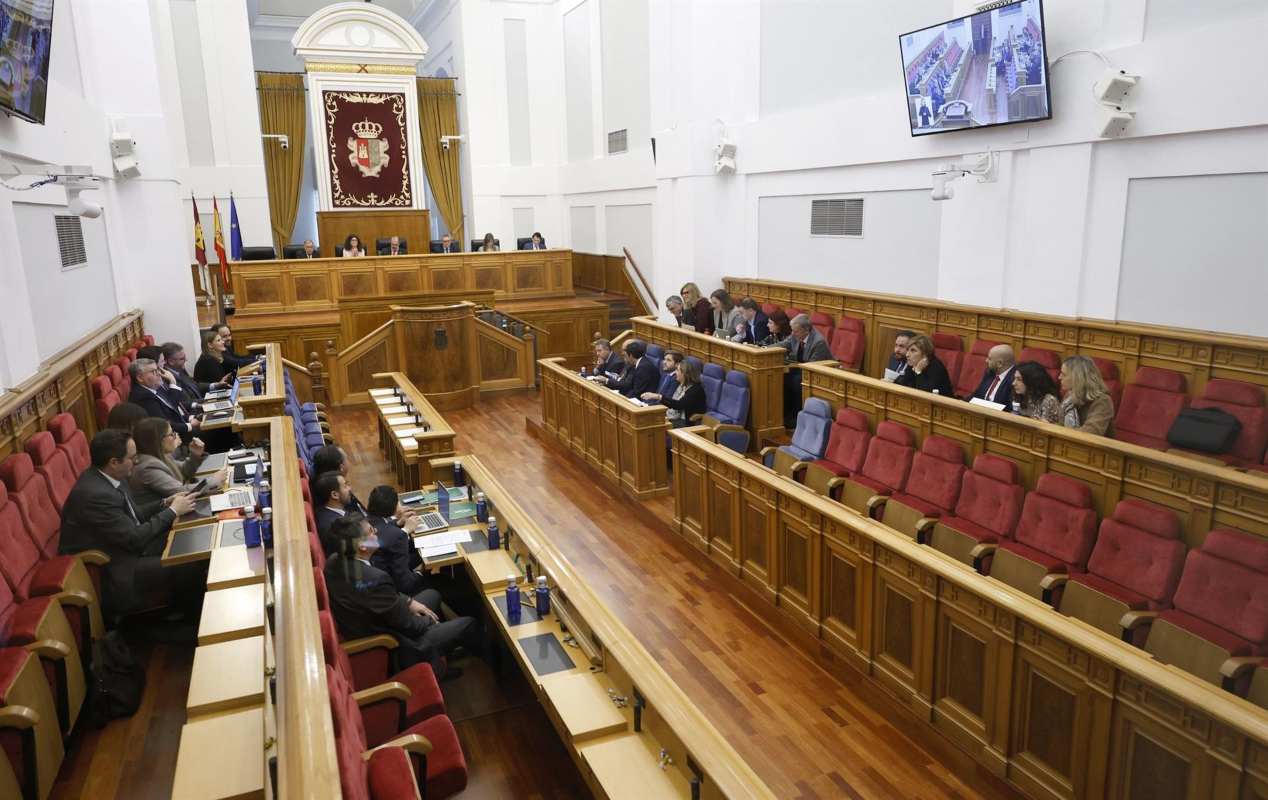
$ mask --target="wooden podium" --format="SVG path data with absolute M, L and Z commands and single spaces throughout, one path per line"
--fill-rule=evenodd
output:
M 348 235 L 356 233 L 368 255 L 376 255 L 375 242 L 377 238 L 389 238 L 394 235 L 406 240 L 409 254 L 425 254 L 429 252 L 430 235 L 429 212 L 424 209 L 364 209 L 360 210 L 317 211 L 318 234 L 323 254 L 328 257 L 336 256 L 335 245 L 342 245 Z

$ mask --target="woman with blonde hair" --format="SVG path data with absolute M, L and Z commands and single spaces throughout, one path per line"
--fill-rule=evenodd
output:
M 894 381 L 896 385 L 904 386 L 922 391 L 935 393 L 945 397 L 954 397 L 954 392 L 947 369 L 937 357 L 934 346 L 930 337 L 921 334 L 911 337 L 907 348 L 906 359 L 909 368 Z
M 218 383 L 233 370 L 226 362 L 225 353 L 227 348 L 222 336 L 214 328 L 203 333 L 201 337 L 201 354 L 195 365 L 194 374 L 194 379 L 201 383 Z
M 696 331 L 711 336 L 714 330 L 712 322 L 712 309 L 708 299 L 703 297 L 698 286 L 693 282 L 688 282 L 681 287 L 680 293 L 683 303 L 683 310 L 682 317 L 684 326 L 689 325 L 693 326 Z
M 1113 419 L 1115 411 L 1109 391 L 1092 359 L 1083 355 L 1076 355 L 1063 360 L 1059 376 L 1061 391 L 1066 395 L 1061 406 L 1061 421 L 1064 426 L 1088 433 L 1113 437 Z

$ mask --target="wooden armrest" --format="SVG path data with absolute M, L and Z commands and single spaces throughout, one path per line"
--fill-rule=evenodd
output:
M 412 695 L 410 689 L 400 682 L 390 681 L 362 690 L 353 692 L 351 696 L 357 703 L 359 707 L 387 700 L 394 700 L 404 702 Z
M 1143 626 L 1151 624 L 1159 615 L 1159 612 L 1149 611 L 1137 611 L 1133 610 L 1125 613 L 1121 618 L 1119 623 L 1125 632 L 1131 631 Z
M 84 591 L 76 589 L 60 591 L 56 596 L 59 603 L 80 607 L 86 607 L 90 606 L 94 603 L 94 599 Z
M 997 545 L 984 543 L 975 546 L 970 553 L 974 568 L 980 571 L 982 561 L 988 556 L 993 554 L 997 548 Z
M 873 495 L 866 503 L 867 515 L 872 518 L 877 518 L 876 513 L 880 508 L 884 506 L 887 501 L 888 497 L 883 495 Z
M 0 706 L 0 728 L 6 728 L 24 730 L 31 729 L 38 725 L 40 720 L 38 712 L 26 706 L 16 705 Z
M 768 446 L 762 448 L 759 453 L 759 460 L 764 464 L 767 456 L 773 454 L 778 448 L 774 446 Z
M 398 645 L 397 639 L 384 633 L 378 635 L 342 642 L 343 649 L 350 655 L 381 647 L 394 650 Z
M 425 757 L 432 751 L 432 744 L 424 737 L 417 734 L 408 734 L 384 743 L 363 753 L 363 758 L 368 761 L 375 751 L 383 748 L 398 747 L 403 749 L 408 753 L 414 754 Z
M 74 555 L 86 564 L 99 565 L 105 565 L 111 562 L 110 557 L 102 551 L 94 549 L 79 552 Z
M 831 478 L 827 482 L 827 487 L 830 493 L 845 483 L 846 479 L 842 477 L 836 476 Z
M 916 539 L 918 543 L 925 544 L 928 542 L 932 530 L 937 523 L 939 519 L 928 517 L 922 517 L 916 521 L 915 525 L 916 533 Z
M 789 470 L 790 476 L 795 480 L 799 474 L 804 473 L 808 466 L 809 462 L 801 461 L 797 461 L 792 464 Z
M 690 421 L 709 427 L 715 431 L 723 424 L 715 418 L 708 414 L 702 415 L 694 415 Z
M 1040 582 L 1040 587 L 1043 601 L 1047 603 L 1051 604 L 1053 595 L 1058 588 L 1063 587 L 1068 581 L 1070 577 L 1066 574 L 1058 574 L 1054 573 L 1045 575 Z
M 1227 659 L 1221 664 L 1220 672 L 1223 677 L 1226 689 L 1232 688 L 1228 685 L 1234 682 L 1245 674 L 1260 665 L 1263 660 L 1263 656 L 1251 656 L 1247 657 L 1232 657 Z
M 64 659 L 69 657 L 71 653 L 69 646 L 62 642 L 51 639 L 41 639 L 25 645 L 25 649 L 29 652 L 34 653 L 41 657 L 56 660 Z

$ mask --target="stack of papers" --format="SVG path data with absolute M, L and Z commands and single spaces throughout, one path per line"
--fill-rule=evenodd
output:
M 414 540 L 415 546 L 424 560 L 428 560 L 457 554 L 457 544 L 471 542 L 471 533 L 469 529 L 458 529 L 419 537 Z

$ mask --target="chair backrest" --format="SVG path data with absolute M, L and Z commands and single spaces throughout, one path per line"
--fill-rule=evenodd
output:
M 831 408 L 828 403 L 820 398 L 809 398 L 798 415 L 792 439 L 792 446 L 811 454 L 815 458 L 820 458 L 826 448 L 831 418 Z
M 685 361 L 692 363 L 696 368 L 697 372 L 702 373 L 704 368 L 704 364 L 700 358 L 693 356 L 686 356 Z
M 776 311 L 781 310 L 781 307 L 773 303 L 767 302 L 763 302 L 761 306 L 763 313 L 768 317 Z
M 356 701 L 352 696 L 352 687 L 335 668 L 327 665 L 326 670 L 328 692 L 335 743 L 336 762 L 338 766 L 342 797 L 346 800 L 368 800 L 372 796 L 368 784 L 368 763 L 363 757 L 364 751 L 368 749 L 362 714 Z
M 721 396 L 723 380 L 725 376 L 725 370 L 721 365 L 710 363 L 703 366 L 700 379 L 706 396 L 706 408 L 708 412 L 716 411 Z
M 63 412 L 51 418 L 47 424 L 48 431 L 53 435 L 59 449 L 64 450 L 68 456 L 77 476 L 91 464 L 90 452 L 87 439 L 83 431 L 79 429 L 74 416 L 68 412 Z
M 329 611 L 330 605 L 328 590 L 324 574 L 324 567 L 313 566 L 313 581 L 317 607 L 319 611 Z
M 1259 536 L 1229 529 L 1217 529 L 1209 532 L 1201 547 L 1189 551 L 1173 600 L 1175 608 L 1232 633 L 1261 648 L 1268 643 L 1268 541 Z
M 1115 362 L 1099 357 L 1091 357 L 1110 393 L 1115 409 L 1121 408 L 1123 385 L 1121 381 L 1118 366 Z
M 376 252 L 381 255 L 386 254 L 390 251 L 390 237 L 376 238 Z M 407 240 L 404 238 L 399 238 L 399 248 L 401 253 L 404 254 L 408 252 L 407 245 Z
M 1041 474 L 1035 489 L 1027 494 L 1014 537 L 1016 541 L 1063 561 L 1071 571 L 1083 571 L 1095 541 L 1097 521 L 1090 487 L 1081 481 L 1054 473 Z
M 965 355 L 962 349 L 962 341 L 960 336 L 945 332 L 935 332 L 931 336 L 936 356 L 943 364 L 947 370 L 951 382 L 953 386 L 957 383 L 963 368 Z
M 46 431 L 35 433 L 26 443 L 24 449 L 34 465 L 36 472 L 44 477 L 49 489 L 50 498 L 56 510 L 60 513 L 64 503 L 76 481 L 77 474 L 66 451 L 59 449 L 52 434 Z
M 895 491 L 901 491 L 905 487 L 910 471 L 915 451 L 914 444 L 914 435 L 911 430 L 901 424 L 890 421 L 883 421 L 877 424 L 876 432 L 869 443 L 861 474 L 890 488 Z
M 112 366 L 107 368 L 107 373 L 90 379 L 90 387 L 94 400 L 98 400 L 102 399 L 108 394 L 114 390 L 114 385 L 108 373 L 111 368 L 117 371 L 117 367 Z
M 352 665 L 347 653 L 341 645 L 337 630 L 336 624 L 331 613 L 327 608 L 318 611 L 320 633 L 322 641 L 322 647 L 325 663 L 329 666 L 334 667 L 344 679 L 351 683 L 355 681 Z
M 748 417 L 751 394 L 747 375 L 739 370 L 732 370 L 727 372 L 721 388 L 720 398 L 717 407 L 717 413 L 719 417 L 738 425 L 744 425 Z
M 95 400 L 95 408 L 98 424 L 98 430 L 105 430 L 108 426 L 108 418 L 111 410 L 122 402 L 119 395 L 115 390 L 111 389 L 101 398 Z
M 7 489 L 0 482 L 0 571 L 7 580 L 16 598 L 22 602 L 30 598 L 30 582 L 41 561 L 40 553 L 33 540 L 26 530 L 26 526 L 16 505 L 9 500 Z
M 483 245 L 483 239 L 473 239 L 469 241 L 471 245 L 470 250 L 472 252 L 478 252 Z M 500 239 L 494 239 L 495 246 L 500 247 Z
M 1241 429 L 1229 454 L 1250 463 L 1258 463 L 1263 456 L 1268 438 L 1268 423 L 1265 418 L 1264 395 L 1263 388 L 1254 384 L 1224 379 L 1210 379 L 1204 388 L 1202 396 L 1191 403 L 1194 408 L 1218 408 L 1236 417 L 1241 424 Z
M 818 331 L 827 341 L 831 341 L 833 333 L 833 321 L 831 316 L 823 312 L 816 311 L 810 314 L 810 320 L 812 327 Z
M 1150 601 L 1152 610 L 1160 610 L 1169 606 L 1179 580 L 1185 557 L 1185 546 L 1180 540 L 1180 523 L 1174 511 L 1133 497 L 1118 502 L 1111 516 L 1103 520 L 1087 567 L 1088 572 L 1107 579 L 1145 597 Z
M 964 474 L 959 498 L 955 507 L 954 515 L 990 531 L 1000 538 L 1012 538 L 1021 513 L 1025 493 L 1020 481 L 1020 470 L 1016 463 L 1006 458 L 988 453 L 982 453 L 975 458 L 971 469 Z
M 967 470 L 964 461 L 964 454 L 960 444 L 948 438 L 930 435 L 925 438 L 920 449 L 914 456 L 904 492 L 938 507 L 944 513 L 950 513 L 955 507 L 959 497 L 964 474 Z
M 1030 347 L 1026 347 L 1021 349 L 1017 359 L 1018 363 L 1026 361 L 1036 361 L 1047 371 L 1054 381 L 1058 381 L 1062 358 L 1058 352 L 1049 349 Z
M 953 383 L 956 397 L 970 397 L 977 388 L 987 370 L 987 358 L 990 349 L 1001 343 L 993 341 L 980 339 L 974 342 L 969 352 L 963 359 L 959 379 Z
M 8 490 L 9 499 L 18 509 L 27 533 L 46 559 L 57 555 L 60 536 L 60 514 L 53 500 L 44 476 L 36 472 L 31 457 L 26 452 L 11 454 L 0 463 L 0 479 Z
M 1115 431 L 1165 440 L 1167 433 L 1182 409 L 1188 406 L 1189 400 L 1186 394 L 1186 379 L 1181 373 L 1156 367 L 1141 367 L 1136 371 L 1133 381 L 1126 386 L 1114 421 Z
M 794 307 L 789 307 L 784 310 L 790 321 L 797 316 L 804 313 L 809 317 L 809 313 L 802 309 Z
M 831 426 L 828 443 L 822 458 L 843 468 L 851 473 L 859 472 L 863 466 L 871 436 L 866 415 L 856 409 L 841 408 Z
M 659 368 L 664 357 L 665 352 L 664 348 L 660 345 L 649 342 L 646 346 L 645 356 L 655 362 Z
M 830 349 L 834 357 L 849 369 L 860 369 L 863 364 L 866 342 L 865 328 L 861 319 L 843 316 L 838 322 L 830 337 L 825 336 L 830 343 Z

